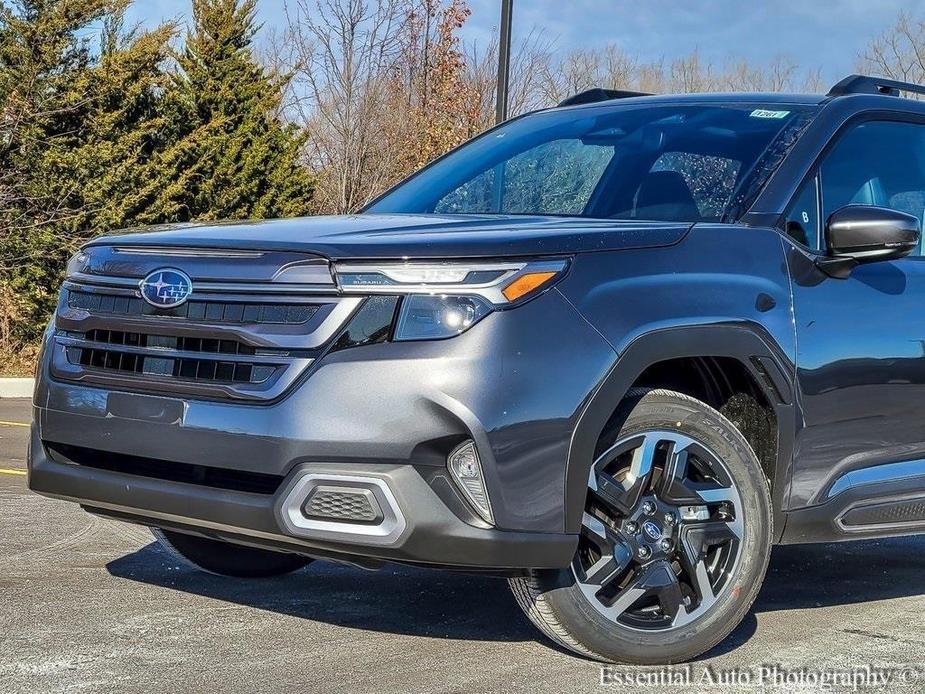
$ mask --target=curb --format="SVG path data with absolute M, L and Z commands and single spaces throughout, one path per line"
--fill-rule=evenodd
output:
M 34 385 L 34 378 L 0 378 L 0 398 L 31 398 L 33 393 Z

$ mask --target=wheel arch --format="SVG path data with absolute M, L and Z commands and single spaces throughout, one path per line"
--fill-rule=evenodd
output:
M 760 325 L 718 325 L 674 327 L 654 330 L 637 336 L 619 356 L 605 377 L 588 400 L 573 432 L 567 460 L 565 484 L 565 528 L 567 532 L 578 532 L 587 491 L 587 478 L 598 442 L 619 404 L 631 388 L 641 385 L 672 388 L 666 377 L 674 367 L 691 366 L 699 360 L 713 360 L 706 368 L 735 369 L 764 400 L 773 413 L 776 427 L 776 449 L 770 461 L 762 461 L 772 485 L 775 542 L 782 535 L 787 495 L 789 491 L 793 444 L 796 423 L 794 409 L 793 365 L 784 352 Z M 688 388 L 672 387 L 704 400 L 701 394 Z

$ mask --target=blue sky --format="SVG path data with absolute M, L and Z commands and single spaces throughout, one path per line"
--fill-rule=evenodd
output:
M 703 57 L 719 64 L 744 57 L 758 63 L 768 63 L 779 55 L 787 55 L 806 68 L 821 67 L 823 77 L 833 81 L 853 71 L 858 56 L 869 40 L 890 27 L 901 9 L 925 18 L 925 0 L 694 0 L 634 0 L 515 0 L 514 23 L 515 39 L 537 28 L 559 48 L 592 47 L 615 43 L 644 60 L 668 59 L 698 49 Z M 472 16 L 463 33 L 465 40 L 486 41 L 498 22 L 500 0 L 470 0 Z M 130 18 L 148 22 L 188 16 L 190 0 L 135 0 Z M 268 25 L 283 23 L 283 0 L 258 0 L 262 20 Z

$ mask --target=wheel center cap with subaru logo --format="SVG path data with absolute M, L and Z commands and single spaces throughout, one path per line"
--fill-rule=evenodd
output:
M 188 299 L 192 292 L 192 282 L 189 276 L 177 269 L 164 268 L 152 272 L 139 283 L 139 287 L 142 298 L 149 304 L 158 308 L 172 308 L 182 305 Z
M 653 540 L 658 540 L 661 536 L 661 529 L 655 522 L 651 521 L 646 521 L 642 526 L 643 530 L 648 537 Z

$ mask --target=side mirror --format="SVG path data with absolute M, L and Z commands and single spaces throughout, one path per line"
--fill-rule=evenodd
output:
M 917 217 L 894 209 L 865 205 L 848 205 L 833 212 L 826 221 L 825 236 L 828 252 L 826 257 L 818 259 L 816 263 L 821 270 L 834 277 L 845 278 L 857 264 L 897 259 L 906 256 L 918 247 L 922 225 Z

